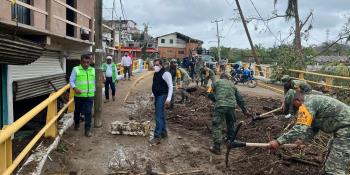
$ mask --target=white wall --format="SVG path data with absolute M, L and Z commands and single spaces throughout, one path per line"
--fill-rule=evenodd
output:
M 178 40 L 181 40 L 178 44 L 177 41 L 177 39 L 176 34 L 170 34 L 172 35 L 168 35 L 161 37 L 158 38 L 158 47 L 165 47 L 182 48 L 186 48 L 186 42 L 182 40 L 180 39 Z M 165 43 L 161 43 L 162 38 L 163 39 L 165 39 Z M 170 43 L 170 39 L 174 40 L 173 41 L 173 44 Z
M 7 98 L 8 110 L 8 124 L 9 124 L 13 123 L 14 119 L 13 104 L 13 89 L 12 85 L 13 81 L 11 76 L 12 72 L 12 70 L 11 66 L 8 66 L 7 81 L 7 96 L 8 100 Z

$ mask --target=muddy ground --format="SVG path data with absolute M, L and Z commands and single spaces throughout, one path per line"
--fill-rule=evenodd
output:
M 192 168 L 203 169 L 203 165 L 209 164 L 214 165 L 215 170 L 223 174 L 317 174 L 321 171 L 328 137 L 323 135 L 318 137 L 314 142 L 302 150 L 298 149 L 282 149 L 278 151 L 272 151 L 261 148 L 240 148 L 232 149 L 230 156 L 229 165 L 227 169 L 224 164 L 224 153 L 227 151 L 225 145 L 222 146 L 222 156 L 216 156 L 210 154 L 207 149 L 211 140 L 211 122 L 214 104 L 206 97 L 205 89 L 200 89 L 192 94 L 191 101 L 184 104 L 179 104 L 172 110 L 168 112 L 167 119 L 170 129 L 188 138 L 195 140 L 195 143 L 200 149 L 194 154 L 185 150 L 179 156 L 183 156 L 188 162 Z M 271 118 L 264 120 L 252 122 L 250 118 L 245 117 L 238 107 L 236 110 L 237 122 L 245 121 L 238 134 L 238 140 L 250 142 L 266 142 L 277 137 L 290 128 L 293 123 L 293 119 L 285 119 L 281 113 L 275 113 Z M 282 102 L 277 99 L 268 97 L 250 96 L 244 94 L 247 106 L 252 113 L 263 113 L 279 107 Z M 153 115 L 153 109 L 148 108 L 143 111 L 141 115 L 146 115 L 151 119 Z M 207 172 L 204 170 L 203 174 L 212 174 L 212 172 Z M 208 160 L 212 155 L 214 159 Z
M 231 150 L 228 169 L 225 165 L 224 155 L 226 148 L 222 146 L 222 155 L 213 155 L 208 150 L 211 143 L 211 115 L 213 111 L 213 103 L 205 97 L 205 89 L 199 89 L 192 94 L 191 101 L 184 104 L 176 104 L 175 108 L 167 113 L 168 138 L 162 140 L 161 145 L 151 146 L 147 141 L 149 137 L 131 136 L 119 136 L 109 134 L 108 124 L 116 120 L 126 120 L 130 119 L 144 121 L 153 119 L 154 111 L 152 103 L 148 101 L 151 77 L 140 82 L 141 86 L 136 88 L 129 101 L 135 101 L 135 104 L 123 104 L 122 101 L 131 82 L 122 82 L 119 86 L 119 92 L 125 92 L 117 94 L 117 101 L 113 103 L 106 103 L 104 109 L 104 128 L 96 129 L 92 138 L 86 138 L 82 136 L 82 131 L 77 132 L 70 130 L 65 134 L 57 150 L 50 154 L 51 159 L 46 162 L 43 174 L 67 174 L 71 173 L 82 174 L 137 174 L 149 172 L 164 173 L 211 174 L 216 175 L 225 174 L 229 175 L 234 174 L 317 174 L 322 168 L 323 157 L 327 138 L 323 136 L 318 137 L 317 143 L 307 146 L 305 150 L 285 149 L 278 151 L 272 151 L 261 148 L 239 148 Z M 253 123 L 237 109 L 237 121 L 245 121 L 238 135 L 238 140 L 253 142 L 267 142 L 283 133 L 292 120 L 281 118 L 279 114 L 271 118 Z M 257 87 L 253 89 L 239 86 L 249 109 L 253 112 L 262 113 L 280 106 L 281 97 L 267 90 Z

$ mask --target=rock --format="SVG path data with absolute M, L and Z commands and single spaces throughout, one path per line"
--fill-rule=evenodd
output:
M 116 121 L 112 123 L 111 124 L 110 129 L 110 133 L 116 135 L 123 135 L 142 136 L 148 136 L 150 133 L 151 129 L 151 125 L 150 121 L 139 122 L 132 120 L 130 121 Z

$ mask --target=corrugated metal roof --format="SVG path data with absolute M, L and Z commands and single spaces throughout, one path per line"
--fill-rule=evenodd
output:
M 51 75 L 60 74 L 64 73 L 59 59 L 60 57 L 60 53 L 56 51 L 45 51 L 43 55 L 36 61 L 28 65 L 20 66 L 11 66 L 11 76 L 13 81 L 16 81 L 25 79 L 36 78 Z
M 0 34 L 0 63 L 4 64 L 17 65 L 25 65 L 33 62 L 39 58 L 44 50 L 44 48 L 38 44 L 20 39 L 17 37 L 8 35 Z
M 318 56 L 313 59 L 315 62 L 322 63 L 329 63 L 333 62 L 346 63 L 350 62 L 350 60 L 349 56 Z

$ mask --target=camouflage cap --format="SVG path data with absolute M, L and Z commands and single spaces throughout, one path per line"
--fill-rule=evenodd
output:
M 283 75 L 281 79 L 282 82 L 286 82 L 290 80 L 292 78 L 288 75 Z

